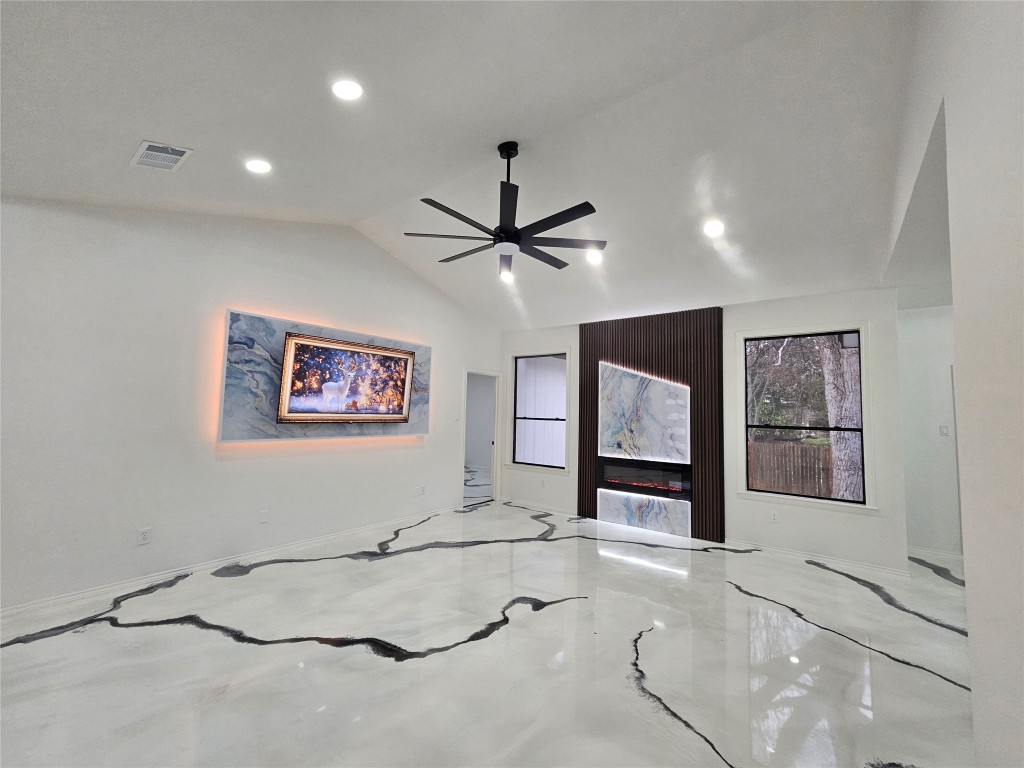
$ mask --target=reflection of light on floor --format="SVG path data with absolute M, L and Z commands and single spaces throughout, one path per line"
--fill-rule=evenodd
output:
M 865 657 L 864 662 L 864 668 L 863 683 L 860 712 L 869 720 L 873 720 L 871 679 L 871 674 L 870 657 Z
M 599 556 L 606 557 L 657 570 L 669 572 L 688 578 L 688 571 L 684 569 L 673 568 L 638 557 L 623 555 L 603 549 L 599 549 Z

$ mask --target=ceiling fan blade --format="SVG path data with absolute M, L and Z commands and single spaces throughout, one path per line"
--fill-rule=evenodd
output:
M 530 237 L 534 235 L 573 221 L 596 212 L 594 206 L 588 202 L 584 202 L 523 227 L 519 231 L 520 236 Z
M 476 236 L 466 236 L 439 234 L 413 233 L 407 231 L 404 236 L 432 238 L 455 239 L 482 241 L 488 241 L 493 242 L 494 238 L 492 237 L 488 238 Z
M 607 244 L 607 241 L 541 237 L 527 238 L 530 244 L 538 246 L 567 248 L 592 249 L 603 250 Z
M 557 269 L 562 269 L 568 266 L 568 263 L 557 258 L 529 244 L 525 245 L 520 243 L 520 250 L 521 252 L 534 258 Z
M 489 243 L 489 244 L 477 247 L 444 259 L 440 259 L 439 263 L 447 263 L 479 252 L 485 250 L 491 249 L 493 245 Z
M 499 230 L 511 231 L 515 229 L 515 221 L 517 208 L 518 186 L 505 181 L 501 182 L 500 199 L 499 226 Z
M 432 199 L 424 198 L 421 201 L 464 222 L 477 229 L 489 235 L 493 235 L 493 231 L 481 224 L 446 206 Z

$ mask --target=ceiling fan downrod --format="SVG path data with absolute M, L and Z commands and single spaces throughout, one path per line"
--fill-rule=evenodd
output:
M 511 184 L 510 177 L 511 159 L 518 155 L 518 143 L 515 141 L 506 141 L 498 145 L 499 156 L 507 162 L 507 171 L 506 182 Z

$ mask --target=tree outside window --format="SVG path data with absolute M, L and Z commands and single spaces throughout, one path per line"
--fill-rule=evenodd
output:
M 746 370 L 747 486 L 748 490 L 865 503 L 862 411 L 859 331 L 852 330 L 826 333 L 750 339 L 745 340 Z

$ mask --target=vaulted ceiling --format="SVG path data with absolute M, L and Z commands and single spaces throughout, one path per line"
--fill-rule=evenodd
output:
M 431 283 L 503 328 L 536 327 L 760 299 L 882 286 L 889 254 L 896 159 L 913 30 L 912 3 L 532 2 L 6 2 L 2 3 L 2 189 L 4 195 L 353 226 Z M 470 246 L 454 241 L 405 238 L 406 231 L 476 234 L 471 228 L 418 201 L 428 196 L 493 227 L 505 165 L 495 147 L 504 140 L 519 140 L 521 155 L 511 164 L 522 224 L 588 199 L 598 212 L 546 235 L 607 239 L 604 262 L 595 268 L 577 251 L 551 250 L 571 265 L 560 271 L 517 255 L 511 287 L 497 280 L 497 256 L 486 251 L 446 265 L 437 261 Z M 128 164 L 143 139 L 192 148 L 195 153 L 173 174 Z M 346 76 L 363 84 L 364 98 L 347 104 L 332 97 L 329 84 Z M 241 166 L 252 155 L 272 161 L 273 172 L 256 178 Z M 725 235 L 712 242 L 700 227 L 712 215 L 726 223 Z M 899 279 L 935 283 L 937 265 Z M 935 201 L 919 224 L 934 230 Z

